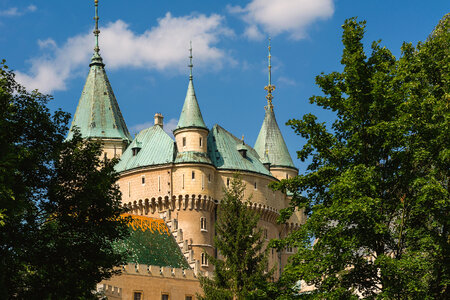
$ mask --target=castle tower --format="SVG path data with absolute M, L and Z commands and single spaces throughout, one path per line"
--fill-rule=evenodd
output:
M 91 60 L 89 73 L 86 80 L 67 138 L 69 139 L 73 137 L 74 128 L 77 127 L 83 138 L 90 139 L 101 140 L 103 144 L 103 151 L 106 156 L 110 158 L 115 157 L 120 157 L 131 140 L 132 140 L 122 115 L 120 109 L 105 71 L 105 66 L 99 52 L 100 50 L 98 41 L 100 32 L 98 28 L 98 0 L 95 0 L 95 28 L 94 32 L 95 38 L 95 44 L 94 53 Z
M 264 165 L 269 168 L 270 172 L 278 179 L 285 179 L 293 177 L 298 174 L 298 170 L 294 165 L 283 137 L 276 120 L 273 103 L 272 102 L 273 97 L 272 93 L 275 89 L 275 86 L 271 82 L 271 51 L 270 38 L 268 49 L 269 53 L 268 58 L 268 84 L 265 88 L 267 91 L 267 106 L 265 106 L 265 117 L 254 147 L 260 158 L 264 161 Z
M 208 129 L 203 120 L 196 96 L 193 84 L 193 79 L 192 70 L 193 66 L 192 61 L 192 44 L 190 50 L 190 62 L 189 66 L 190 70 L 189 82 L 185 100 L 176 129 L 173 131 L 177 147 L 178 152 L 194 152 L 207 153 L 207 142 Z

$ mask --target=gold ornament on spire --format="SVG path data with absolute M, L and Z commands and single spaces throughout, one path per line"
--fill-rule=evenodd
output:
M 268 85 L 264 88 L 268 93 L 266 97 L 266 98 L 268 102 L 267 109 L 269 109 L 273 110 L 273 106 L 272 101 L 273 98 L 272 93 L 275 89 L 276 88 L 271 82 L 271 39 L 269 36 L 268 55 Z

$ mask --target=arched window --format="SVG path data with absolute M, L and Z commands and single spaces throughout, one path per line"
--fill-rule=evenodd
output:
M 208 261 L 205 253 L 203 252 L 201 255 L 201 265 L 204 266 L 208 266 Z
M 200 219 L 201 227 L 201 231 L 207 231 L 207 224 L 206 219 L 205 217 L 201 217 Z

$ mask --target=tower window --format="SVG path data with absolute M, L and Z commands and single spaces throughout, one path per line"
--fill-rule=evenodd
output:
M 286 179 L 289 179 L 289 176 L 290 175 L 286 174 Z
M 134 292 L 133 295 L 133 300 L 140 300 L 144 299 L 142 297 L 142 292 Z
M 211 174 L 208 174 L 208 182 L 211 182 Z
M 201 265 L 204 266 L 208 266 L 208 261 L 205 253 L 203 252 L 201 255 Z
M 195 180 L 195 171 L 192 171 L 192 180 Z
M 161 178 L 162 177 L 158 176 L 158 191 L 161 191 Z
M 254 189 L 257 190 L 257 182 L 255 180 L 254 185 Z
M 182 189 L 184 189 L 185 185 L 185 176 L 186 175 L 182 174 Z
M 141 184 L 144 185 L 145 185 L 145 175 L 142 175 L 141 178 Z
M 182 140 L 183 147 L 187 146 L 186 145 L 186 137 L 183 137 Z
M 265 229 L 263 231 L 264 238 L 267 239 L 268 239 L 268 231 L 269 230 Z
M 202 147 L 202 137 L 200 137 L 199 140 L 199 146 Z
M 201 227 L 201 231 L 207 231 L 207 226 L 206 219 L 205 217 L 201 217 L 200 219 Z
M 228 179 L 227 177 L 227 187 L 229 187 L 230 181 L 229 177 Z

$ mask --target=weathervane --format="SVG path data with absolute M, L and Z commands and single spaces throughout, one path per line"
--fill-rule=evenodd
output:
M 190 46 L 189 50 L 190 54 L 189 59 L 190 57 L 190 64 L 188 66 L 190 69 L 190 79 L 192 79 L 193 75 L 192 76 L 193 62 L 192 47 L 192 41 L 190 41 Z
M 268 94 L 267 94 L 266 98 L 268 102 L 267 108 L 269 109 L 273 109 L 272 100 L 273 98 L 272 93 L 275 89 L 275 86 L 271 84 L 271 39 L 269 36 L 268 42 L 269 40 L 268 49 L 268 85 L 263 89 L 267 90 Z

